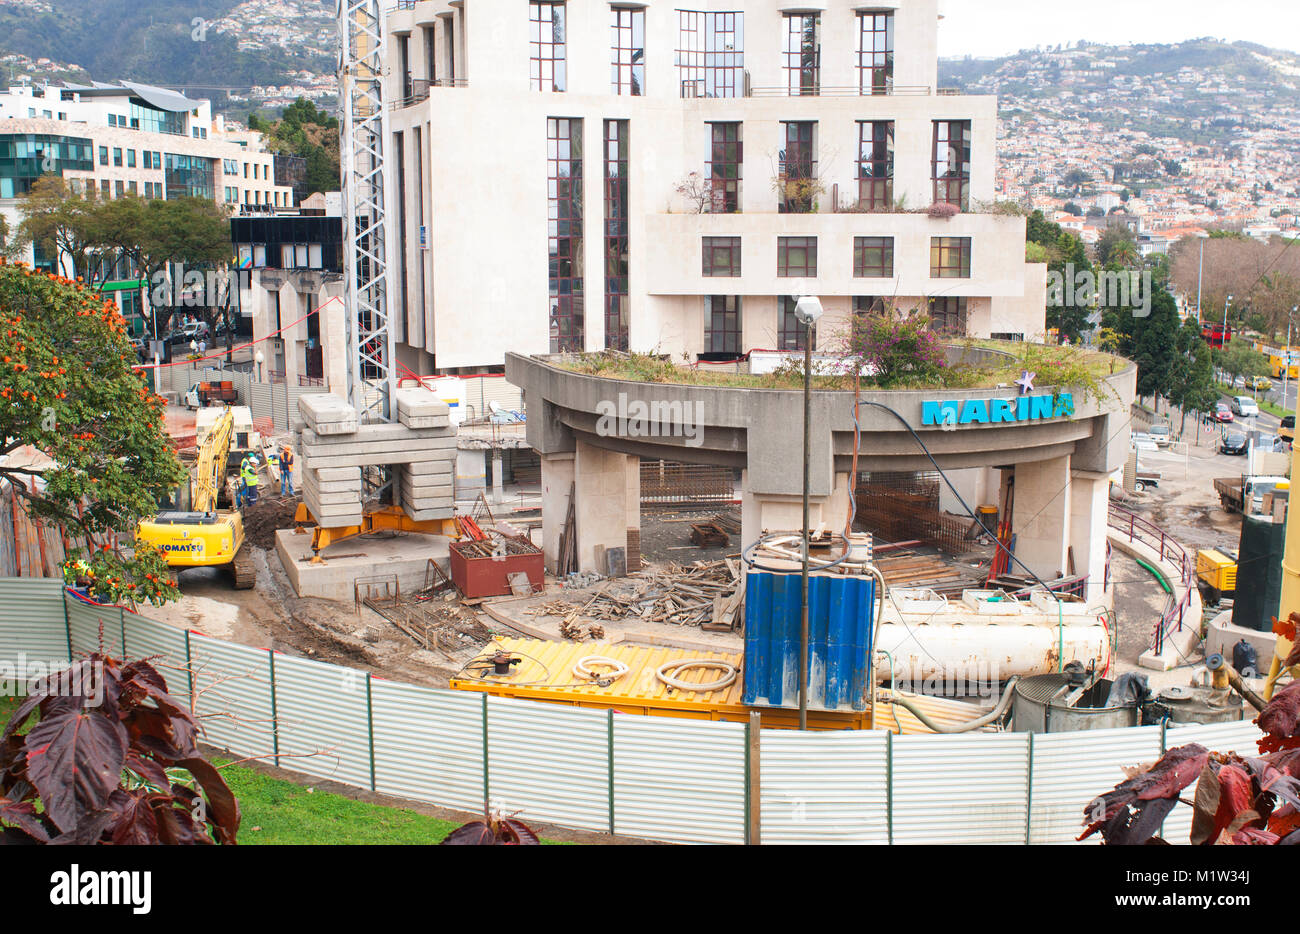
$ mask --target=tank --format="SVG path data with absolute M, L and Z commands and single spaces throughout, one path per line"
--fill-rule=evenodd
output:
M 1047 733 L 1118 728 L 1138 726 L 1141 718 L 1141 708 L 1135 704 L 1123 706 L 1104 706 L 1113 682 L 1109 679 L 1097 679 L 1090 684 L 1082 682 L 1066 673 L 1050 673 L 1023 678 L 1013 686 L 1013 731 Z
M 1147 711 L 1149 721 L 1156 723 L 1163 719 L 1182 724 L 1200 724 L 1239 721 L 1245 719 L 1245 708 L 1241 697 L 1231 690 L 1204 687 L 1168 686 L 1162 689 Z
M 1285 536 L 1285 523 L 1273 521 L 1271 517 L 1258 516 L 1246 514 L 1243 518 L 1237 566 L 1237 576 L 1232 615 L 1232 623 L 1237 626 L 1267 632 L 1272 629 L 1272 618 L 1278 615 L 1281 595 L 1282 563 L 1279 557 L 1284 552 Z

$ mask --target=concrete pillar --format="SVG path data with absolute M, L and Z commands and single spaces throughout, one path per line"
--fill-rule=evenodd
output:
M 638 465 L 637 457 L 610 451 L 579 441 L 576 446 L 574 475 L 577 489 L 578 517 L 577 521 L 579 570 L 606 573 L 608 567 L 603 555 L 605 549 L 617 547 L 626 548 L 629 510 L 629 465 Z
M 1109 475 L 1072 470 L 1070 496 L 1071 509 L 1068 544 L 1072 550 L 1075 572 L 1088 578 L 1083 596 L 1089 604 L 1109 604 L 1110 600 L 1104 586 L 1109 502 Z
M 640 457 L 628 457 L 626 464 L 626 480 L 627 484 L 626 495 L 626 528 L 639 530 L 641 526 L 640 501 Z
M 742 471 L 741 494 L 742 546 L 747 548 L 765 532 L 798 532 L 802 521 L 802 498 L 796 495 L 754 494 L 748 488 L 748 471 Z M 842 534 L 847 520 L 849 506 L 848 494 L 851 477 L 846 471 L 834 474 L 834 486 L 830 497 L 810 497 L 809 510 L 810 528 L 814 530 L 822 523 L 832 533 Z
M 504 502 L 503 456 L 501 448 L 493 448 L 492 453 L 493 493 L 493 502 L 498 505 Z
M 1020 561 L 1046 582 L 1061 575 L 1066 567 L 1066 548 L 1069 540 L 1070 500 L 1070 456 L 1066 455 L 1045 461 L 1016 464 L 1012 526 L 1016 539 L 1014 551 L 1016 559 L 1009 562 L 1008 573 L 1014 576 L 1028 576 Z
M 980 467 L 946 471 L 948 478 L 972 510 L 983 504 L 998 505 L 1000 493 L 1000 473 L 996 468 Z M 947 484 L 940 480 L 939 488 L 940 510 L 963 517 L 966 513 L 957 497 L 949 488 Z
M 458 500 L 465 500 L 476 498 L 486 487 L 486 451 L 478 448 L 458 449 L 456 463 L 455 495 Z
M 571 453 L 545 454 L 540 455 L 541 467 L 542 517 L 543 523 L 543 548 L 546 565 L 552 572 L 556 571 L 560 538 L 568 510 L 570 490 L 575 478 L 575 455 Z

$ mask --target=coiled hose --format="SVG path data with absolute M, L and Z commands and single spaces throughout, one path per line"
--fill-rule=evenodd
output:
M 937 733 L 951 734 L 968 732 L 980 728 L 1001 718 L 1005 713 L 1013 696 L 1013 686 L 1020 678 L 1019 674 L 1011 677 L 999 702 L 991 712 L 979 718 L 954 726 L 945 726 L 935 723 L 919 708 L 906 698 L 896 695 L 891 698 L 891 702 L 902 706 L 910 712 L 925 726 Z

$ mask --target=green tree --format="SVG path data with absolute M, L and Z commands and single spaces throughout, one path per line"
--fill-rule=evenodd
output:
M 1188 318 L 1178 330 L 1176 344 L 1178 355 L 1175 360 L 1168 397 L 1171 402 L 1180 408 L 1181 414 L 1180 432 L 1185 428 L 1186 416 L 1189 411 L 1199 414 L 1211 412 L 1220 395 L 1214 381 L 1211 350 L 1201 337 L 1199 326 L 1194 318 Z
M 1041 211 L 1036 211 L 1027 218 L 1027 244 L 1038 249 L 1026 252 L 1030 261 L 1044 261 L 1048 263 L 1049 274 L 1060 279 L 1063 287 L 1058 291 L 1049 289 L 1046 323 L 1076 344 L 1084 332 L 1090 329 L 1088 318 L 1092 309 L 1073 288 L 1065 287 L 1066 280 L 1093 271 L 1085 246 L 1079 238 L 1064 230 L 1057 224 L 1047 220 Z
M 35 271 L 23 263 L 1 263 L 0 268 L 0 434 L 0 455 L 10 455 L 28 445 L 49 460 L 0 457 L 0 476 L 34 516 L 84 536 L 96 548 L 85 563 L 89 575 L 112 568 L 98 579 L 97 594 L 116 588 L 137 600 L 159 601 L 176 597 L 161 556 L 147 549 L 125 552 L 113 543 L 120 534 L 132 539 L 136 521 L 157 511 L 157 501 L 186 477 L 164 428 L 163 400 L 147 388 L 142 372 L 132 369 L 136 357 L 115 304 L 106 302 L 74 280 Z
M 55 257 L 56 268 L 63 270 L 63 258 L 67 259 L 74 275 L 83 274 L 89 279 L 89 256 L 98 244 L 98 228 L 96 216 L 100 203 L 92 186 L 85 194 L 74 193 L 60 175 L 48 174 L 36 180 L 19 206 L 24 217 L 17 229 L 14 244 L 17 248 L 36 243 L 46 255 Z
M 1150 315 L 1143 317 L 1132 317 L 1132 358 L 1138 367 L 1137 394 L 1142 397 L 1168 397 L 1174 389 L 1174 367 L 1178 358 L 1177 337 L 1179 330 L 1176 302 L 1167 289 L 1153 285 Z
M 1122 268 L 1132 268 L 1138 266 L 1140 254 L 1133 232 L 1125 223 L 1112 223 L 1100 234 L 1095 248 L 1098 264 L 1102 266 L 1116 265 Z
M 1247 340 L 1240 338 L 1234 338 L 1225 345 L 1215 358 L 1215 364 L 1235 383 L 1236 377 L 1244 377 L 1248 380 L 1256 376 L 1261 376 L 1269 373 L 1269 365 L 1267 357 L 1255 350 Z

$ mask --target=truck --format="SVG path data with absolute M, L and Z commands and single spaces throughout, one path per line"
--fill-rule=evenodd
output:
M 238 402 L 238 391 L 229 379 L 219 381 L 203 381 L 193 384 L 184 395 L 184 403 L 189 408 L 195 410 L 224 403 L 228 404 Z
M 246 455 L 251 453 L 263 455 L 264 440 L 254 426 L 251 408 L 244 406 L 214 406 L 200 409 L 196 414 L 195 431 L 195 444 L 201 448 L 208 435 L 220 421 L 227 409 L 231 412 L 233 419 L 232 436 L 228 452 L 227 465 L 230 470 L 235 470 Z
M 1213 481 L 1215 490 L 1219 495 L 1223 509 L 1230 513 L 1242 513 L 1248 501 L 1257 507 L 1262 505 L 1263 494 L 1277 488 L 1279 484 L 1289 483 L 1288 477 L 1276 475 L 1247 476 L 1217 478 Z

